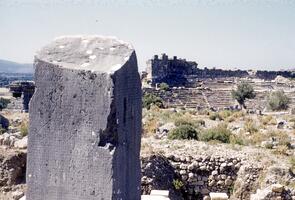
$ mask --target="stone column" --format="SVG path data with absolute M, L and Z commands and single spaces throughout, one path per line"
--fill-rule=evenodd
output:
M 140 161 L 139 157 L 140 151 L 141 127 L 141 86 L 135 51 L 129 44 L 112 37 L 90 36 L 69 36 L 58 38 L 38 52 L 35 58 L 35 75 L 36 91 L 30 103 L 30 127 L 28 139 L 27 182 L 27 200 L 113 200 L 117 199 L 128 200 L 140 200 Z

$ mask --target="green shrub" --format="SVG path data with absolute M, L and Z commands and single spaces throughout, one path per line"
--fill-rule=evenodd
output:
M 233 114 L 233 112 L 228 110 L 223 110 L 219 112 L 220 117 L 224 120 L 225 119 L 229 117 Z
M 230 130 L 228 129 L 226 124 L 221 124 L 217 126 L 209 129 L 203 132 L 201 135 L 200 139 L 203 141 L 213 141 L 211 140 L 219 141 L 225 143 L 230 143 L 230 139 L 232 134 Z
M 159 86 L 160 90 L 164 90 L 165 91 L 169 90 L 169 85 L 168 84 L 163 82 L 162 84 L 161 82 Z
M 177 118 L 174 123 L 176 127 L 177 126 L 178 127 L 183 125 L 187 125 L 195 127 L 195 125 L 193 121 L 188 119 L 182 118 Z
M 148 110 L 150 109 L 152 105 L 154 105 L 160 108 L 164 108 L 164 104 L 162 99 L 161 98 L 156 96 L 152 94 L 144 94 L 143 99 L 143 107 L 148 109 Z
M 268 108 L 274 111 L 284 110 L 288 109 L 289 103 L 290 103 L 290 99 L 289 97 L 285 95 L 284 91 L 280 90 L 279 91 L 275 91 L 271 93 L 270 94 L 268 97 L 268 103 L 267 101 L 268 107 Z
M 11 100 L 7 99 L 1 97 L 0 100 L 0 110 L 7 108 L 7 105 L 11 102 L 9 101 Z
M 204 126 L 206 125 L 204 120 L 200 119 L 199 119 L 197 120 L 196 121 L 197 125 Z
M 244 145 L 245 144 L 244 140 L 240 137 L 233 135 L 231 135 L 230 138 L 230 143 L 233 144 Z
M 205 121 L 201 119 L 193 120 L 187 117 L 180 117 L 182 118 L 177 118 L 174 122 L 175 126 L 179 127 L 179 126 L 183 125 L 187 125 L 192 126 L 196 128 L 198 128 L 200 126 L 205 126 Z
M 173 185 L 176 190 L 178 190 L 182 189 L 182 188 L 184 185 L 182 181 L 177 179 L 173 180 Z
M 0 125 L 0 135 L 6 132 L 6 129 L 2 127 L 1 123 Z
M 24 137 L 28 135 L 28 123 L 26 122 L 22 122 L 22 123 L 20 127 L 21 136 Z
M 214 113 L 210 113 L 209 118 L 210 120 L 214 120 L 214 121 L 218 119 L 221 120 L 223 120 L 222 116 L 218 113 L 216 112 L 212 112 Z
M 189 125 L 180 125 L 180 126 L 173 129 L 171 131 L 168 136 L 168 139 L 186 139 L 190 140 L 195 139 L 193 140 L 198 140 L 198 133 L 196 129 L 193 126 Z

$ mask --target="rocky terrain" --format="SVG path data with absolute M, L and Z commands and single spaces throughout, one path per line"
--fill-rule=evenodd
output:
M 172 121 L 156 128 L 154 132 L 145 132 L 142 141 L 141 159 L 142 163 L 142 194 L 149 194 L 152 189 L 170 190 L 170 199 L 209 199 L 209 192 L 220 192 L 227 193 L 231 199 L 295 199 L 294 152 L 294 130 L 292 124 L 293 115 L 288 114 L 273 116 L 269 123 L 254 133 L 245 133 L 245 119 L 250 116 L 256 122 L 267 116 L 234 113 L 231 115 L 241 115 L 239 119 L 235 116 L 235 121 L 227 119 L 231 128 L 235 134 L 244 134 L 244 141 L 248 138 L 248 142 L 241 145 L 234 142 L 230 143 L 222 143 L 217 141 L 175 140 L 168 139 L 169 131 L 177 126 Z M 10 120 L 10 125 L 7 131 L 0 136 L 1 150 L 1 192 L 0 199 L 20 199 L 25 193 L 26 140 L 26 136 L 22 137 L 23 125 L 29 114 L 6 111 L 1 113 Z M 163 115 L 172 117 L 176 114 L 177 119 L 189 116 L 190 121 L 202 118 L 205 123 L 203 128 L 208 129 L 226 121 L 209 119 L 210 115 L 192 114 L 188 111 L 165 109 L 159 110 L 154 108 L 144 112 L 144 130 L 148 131 L 147 120 L 156 113 L 162 118 L 158 120 L 159 125 L 165 121 Z M 290 148 L 282 148 L 282 145 L 270 140 L 273 144 L 265 146 L 266 136 L 258 141 L 249 139 L 254 134 L 261 134 L 269 129 L 287 132 L 290 137 Z M 277 126 L 282 118 L 286 120 L 284 127 Z M 238 131 L 235 126 L 240 126 Z M 171 120 L 167 117 L 166 121 Z
M 167 189 L 174 196 L 170 199 L 209 199 L 208 194 L 212 192 L 218 192 L 227 193 L 231 199 L 295 199 L 295 159 L 295 142 L 294 115 L 284 112 L 279 112 L 259 114 L 251 114 L 241 111 L 198 112 L 194 110 L 172 109 L 161 109 L 153 107 L 149 110 L 145 110 L 143 119 L 144 129 L 144 137 L 142 141 L 143 173 L 142 182 L 144 187 L 142 192 L 146 193 L 155 188 Z M 172 139 L 170 136 L 178 127 L 188 124 L 196 127 L 198 138 L 186 140 Z M 216 130 L 221 134 L 214 138 L 204 137 Z M 225 141 L 226 134 L 232 139 Z
M 143 108 L 143 131 L 141 149 L 141 171 L 142 175 L 141 184 L 142 194 L 149 194 L 153 190 L 168 190 L 170 199 L 174 200 L 189 199 L 210 199 L 213 193 L 224 193 L 231 199 L 252 200 L 285 199 L 295 199 L 295 116 L 292 110 L 293 100 L 289 110 L 271 112 L 267 110 L 230 110 L 199 109 L 180 106 L 173 108 L 161 108 L 153 104 L 149 109 Z M 23 113 L 20 109 L 16 109 L 15 100 L 7 108 L 1 111 L 1 122 L 2 126 L 0 138 L 0 199 L 24 199 L 26 191 L 25 177 L 27 137 L 28 131 L 28 113 Z M 187 138 L 176 138 L 175 131 L 185 127 L 194 128 L 187 131 L 193 133 Z M 7 92 L 3 92 L 3 96 L 7 96 Z M 188 98 L 189 94 L 183 94 Z M 202 103 L 206 106 L 206 101 Z

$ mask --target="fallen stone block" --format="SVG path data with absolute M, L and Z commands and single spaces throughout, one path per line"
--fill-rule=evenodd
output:
M 211 192 L 210 194 L 209 192 L 209 195 L 211 199 L 212 200 L 228 200 L 228 195 L 225 193 L 215 193 Z
M 159 195 L 142 195 L 141 198 L 141 200 L 171 200 L 167 197 L 166 197 Z
M 19 140 L 18 140 L 14 143 L 14 147 L 17 148 L 22 149 L 26 149 L 27 147 L 27 142 L 28 138 L 26 135 L 25 137 Z
M 151 191 L 150 195 L 157 196 L 169 197 L 169 191 L 167 190 L 151 190 Z

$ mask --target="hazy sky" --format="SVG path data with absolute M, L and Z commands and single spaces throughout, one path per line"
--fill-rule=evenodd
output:
M 201 67 L 237 68 L 244 69 L 254 68 L 259 69 L 269 69 L 273 70 L 295 68 L 295 0 L 169 0 L 68 0 L 64 1 L 58 0 L 45 1 L 39 0 L 0 0 L 0 59 L 6 59 L 18 62 L 32 62 L 34 52 L 54 38 L 61 35 L 80 34 L 114 35 L 121 39 L 131 42 L 135 48 L 141 68 L 145 68 L 145 62 L 155 54 L 167 53 L 170 58 L 174 55 L 198 62 Z

